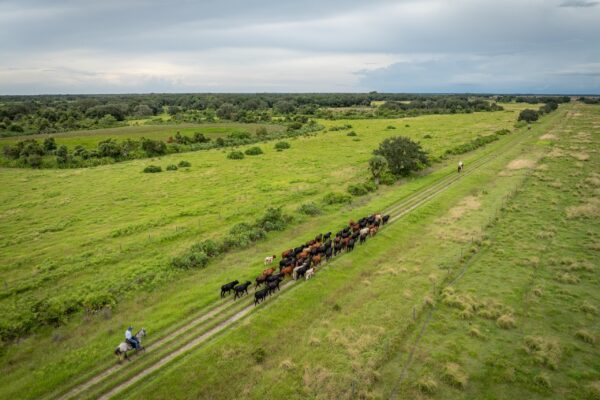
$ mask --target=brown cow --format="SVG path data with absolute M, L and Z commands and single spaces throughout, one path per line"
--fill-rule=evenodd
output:
M 282 254 L 282 259 L 283 259 L 287 258 L 293 254 L 293 249 L 291 249 L 284 251 Z
M 285 276 L 291 276 L 293 272 L 293 266 L 287 266 L 281 270 L 281 273 Z
M 275 271 L 275 269 L 273 268 L 270 268 L 263 270 L 262 275 L 268 276 L 272 275 Z
M 343 248 L 347 248 L 349 242 L 351 238 L 352 237 L 349 237 L 342 239 L 342 242 Z
M 319 255 L 317 255 L 312 257 L 313 266 L 315 267 L 319 265 L 320 265 L 321 261 L 321 256 Z
M 377 234 L 378 230 L 379 229 L 375 226 L 374 226 L 370 228 L 370 234 L 371 236 L 375 236 Z

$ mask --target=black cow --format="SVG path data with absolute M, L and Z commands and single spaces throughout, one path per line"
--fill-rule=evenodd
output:
M 343 246 L 341 242 L 339 242 L 335 244 L 334 249 L 334 256 L 335 256 L 340 253 L 341 253 L 342 249 L 342 245 Z
M 359 242 L 361 244 L 362 244 L 366 241 L 368 234 L 362 234 L 364 235 L 360 235 Z
M 353 250 L 354 249 L 355 241 L 354 239 L 350 239 L 347 246 L 347 250 L 348 252 Z
M 328 247 L 325 252 L 325 256 L 326 260 L 328 260 L 332 257 L 333 253 L 333 251 L 332 247 Z
M 360 233 L 361 232 L 357 231 L 355 232 L 354 232 L 351 236 L 354 241 L 356 241 L 357 238 L 358 240 L 358 238 L 360 234 Z
M 305 264 L 297 270 L 297 279 L 304 276 L 306 272 L 310 267 L 310 263 L 306 264 Z
M 283 274 L 279 273 L 278 274 L 274 274 L 268 277 L 267 277 L 266 281 L 267 283 L 271 283 L 271 282 L 279 280 L 279 281 L 283 279 Z
M 265 288 L 255 292 L 255 297 L 254 304 L 255 306 L 259 304 L 260 302 L 264 300 L 269 293 L 269 288 Z
M 324 234 L 323 237 L 324 240 L 328 240 L 331 236 L 332 232 L 328 232 Z
M 243 293 L 248 294 L 248 288 L 251 284 L 251 282 L 249 281 L 247 281 L 243 284 L 241 284 L 234 287 L 234 300 L 238 298 L 238 297 L 242 297 Z
M 389 213 L 388 215 L 384 215 L 382 218 L 383 225 L 387 224 L 388 221 L 390 217 Z
M 240 282 L 236 280 L 221 286 L 221 297 L 222 298 L 232 290 L 232 289 Z
M 279 286 L 281 281 L 282 280 L 278 279 L 268 283 L 268 285 L 269 295 L 275 292 L 276 290 L 280 290 Z

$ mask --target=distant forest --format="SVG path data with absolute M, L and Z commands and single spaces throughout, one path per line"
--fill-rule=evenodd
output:
M 494 111 L 502 109 L 494 100 L 493 96 L 396 94 L 371 92 L 361 93 L 252 94 L 138 94 L 116 95 L 49 95 L 27 96 L 0 96 L 0 136 L 11 136 L 124 126 L 126 121 L 139 120 L 139 124 L 156 124 L 168 122 L 185 122 L 196 123 L 222 121 L 287 123 L 310 118 L 343 119 L 354 118 L 383 118 L 413 116 L 427 114 L 469 113 L 479 111 Z

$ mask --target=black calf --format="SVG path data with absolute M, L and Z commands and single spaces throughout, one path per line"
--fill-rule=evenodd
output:
M 240 282 L 236 280 L 221 286 L 221 297 L 223 297 L 231 291 L 231 290 Z
M 354 239 L 350 239 L 347 246 L 347 250 L 348 252 L 353 250 L 354 249 L 355 241 Z
M 280 290 L 279 285 L 281 281 L 281 280 L 278 279 L 268 283 L 268 285 L 269 295 L 273 293 L 277 290 Z

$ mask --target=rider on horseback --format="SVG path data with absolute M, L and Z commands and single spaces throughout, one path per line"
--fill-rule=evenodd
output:
M 128 343 L 136 350 L 140 347 L 139 343 L 137 339 L 132 333 L 133 328 L 129 326 L 125 333 L 126 342 Z

